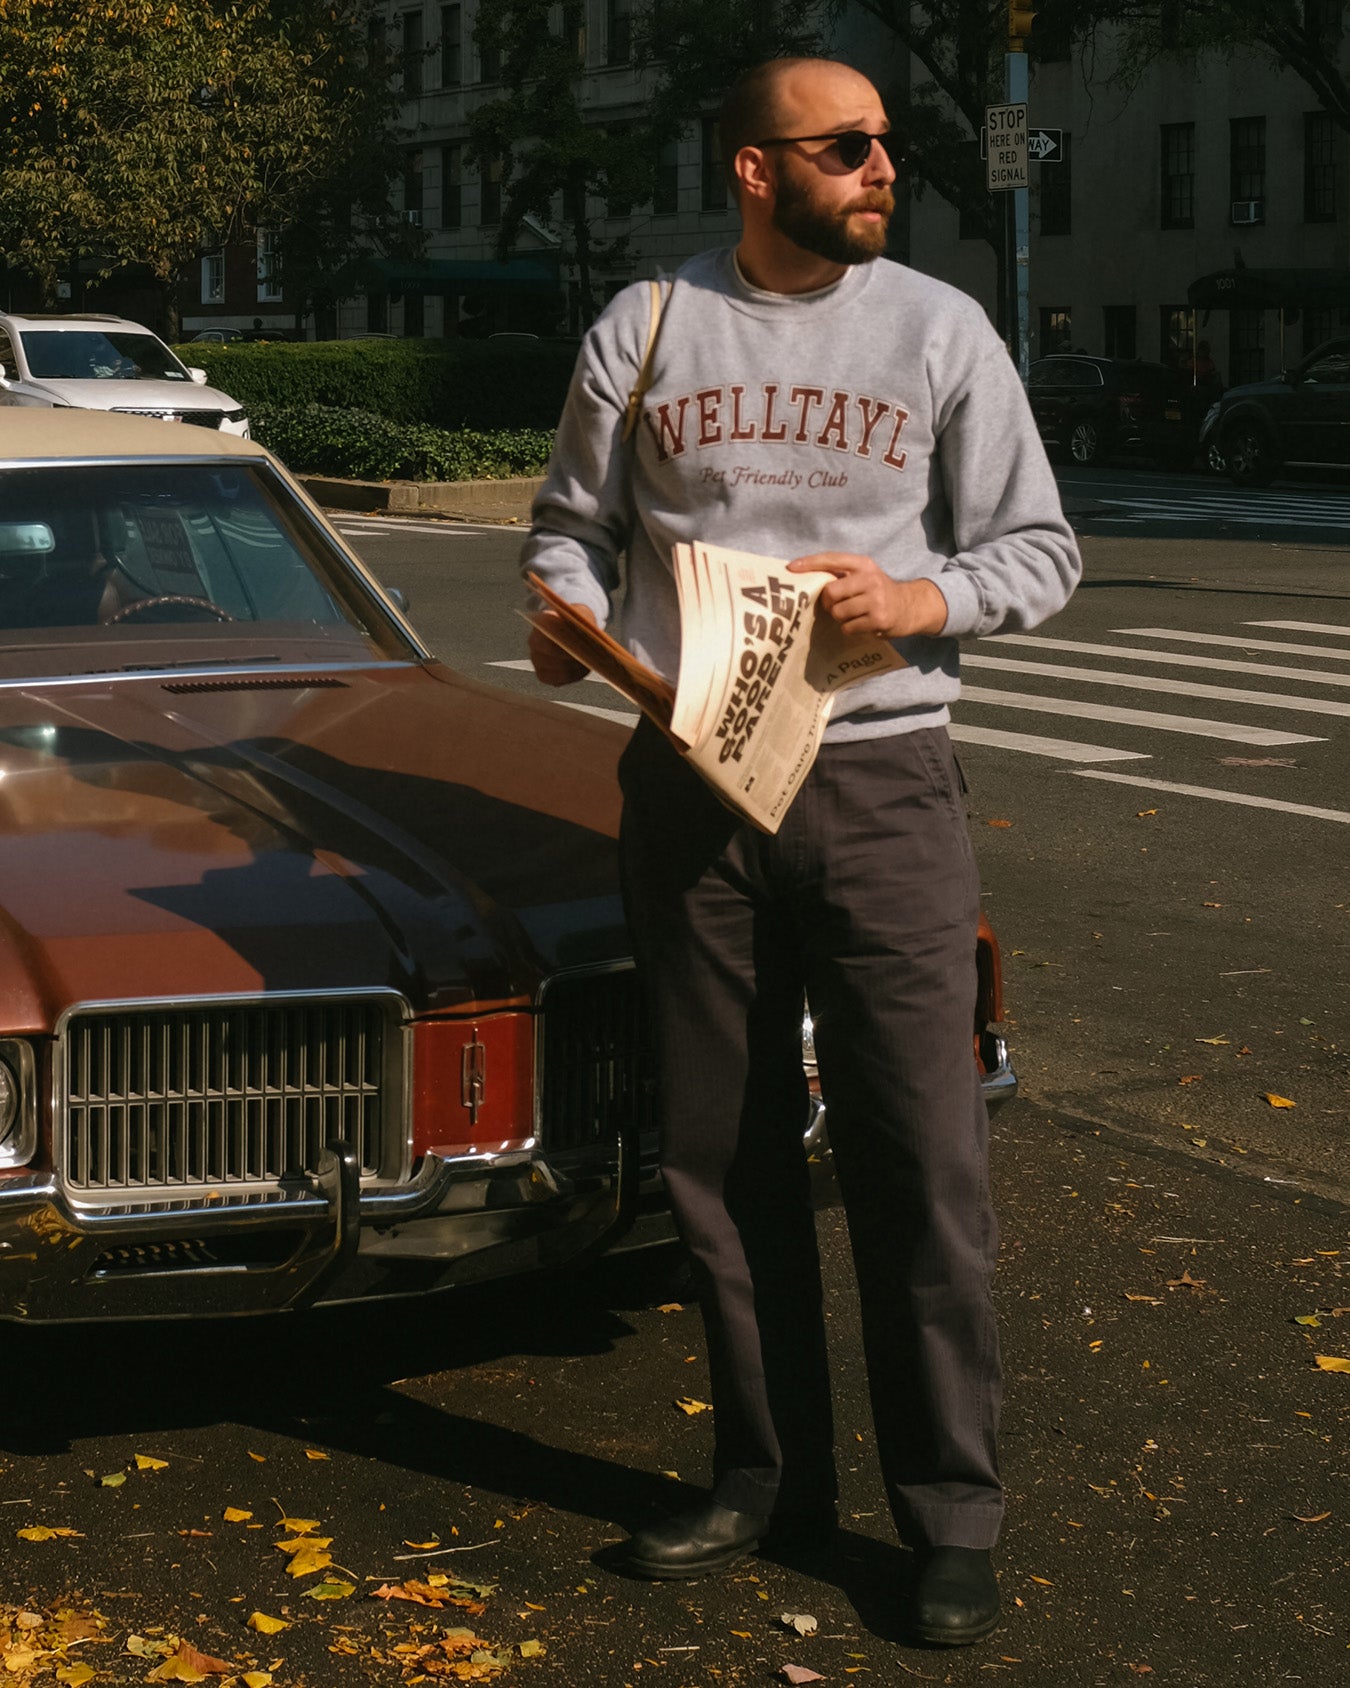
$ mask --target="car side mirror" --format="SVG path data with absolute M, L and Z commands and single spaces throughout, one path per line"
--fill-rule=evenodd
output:
M 406 616 L 409 612 L 410 602 L 408 595 L 401 588 L 386 588 L 386 595 L 400 613 Z
M 199 386 L 206 386 L 208 378 L 207 373 L 204 369 L 197 367 L 188 367 L 188 374 L 193 384 Z

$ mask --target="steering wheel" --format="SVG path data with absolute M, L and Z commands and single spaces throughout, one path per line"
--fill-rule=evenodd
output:
M 105 625 L 116 625 L 138 616 L 142 613 L 165 607 L 189 607 L 202 612 L 220 622 L 232 622 L 237 619 L 233 614 L 206 598 L 188 595 L 157 595 L 136 600 L 124 606 L 106 620 Z

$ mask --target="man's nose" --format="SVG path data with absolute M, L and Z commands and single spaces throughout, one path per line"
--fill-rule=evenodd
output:
M 873 137 L 869 153 L 862 170 L 861 185 L 870 186 L 890 186 L 897 178 L 897 172 L 880 137 Z

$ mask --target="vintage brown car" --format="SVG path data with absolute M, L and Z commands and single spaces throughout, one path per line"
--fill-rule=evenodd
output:
M 616 723 L 471 681 L 432 659 L 403 615 L 287 474 L 258 445 L 186 425 L 56 411 L 0 416 L 0 1318 L 52 1321 L 245 1313 L 424 1291 L 561 1264 L 624 1239 L 630 1246 L 667 1235 L 654 1149 L 644 1024 L 617 893 L 615 764 L 626 734 Z M 993 1101 L 1015 1088 L 998 1033 L 998 952 L 984 930 L 976 1048 Z M 816 1106 L 807 1141 L 827 1166 L 822 1111 Z

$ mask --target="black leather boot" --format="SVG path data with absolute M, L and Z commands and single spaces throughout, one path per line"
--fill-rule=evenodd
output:
M 917 1638 L 931 1645 L 965 1645 L 983 1639 L 995 1629 L 1000 1619 L 1000 1595 L 988 1550 L 938 1546 L 920 1550 L 912 1598 L 911 1627 Z
M 622 1552 L 623 1563 L 630 1571 L 655 1580 L 693 1579 L 725 1568 L 756 1548 L 771 1526 L 768 1515 L 735 1511 L 709 1501 L 695 1509 L 635 1533 Z

